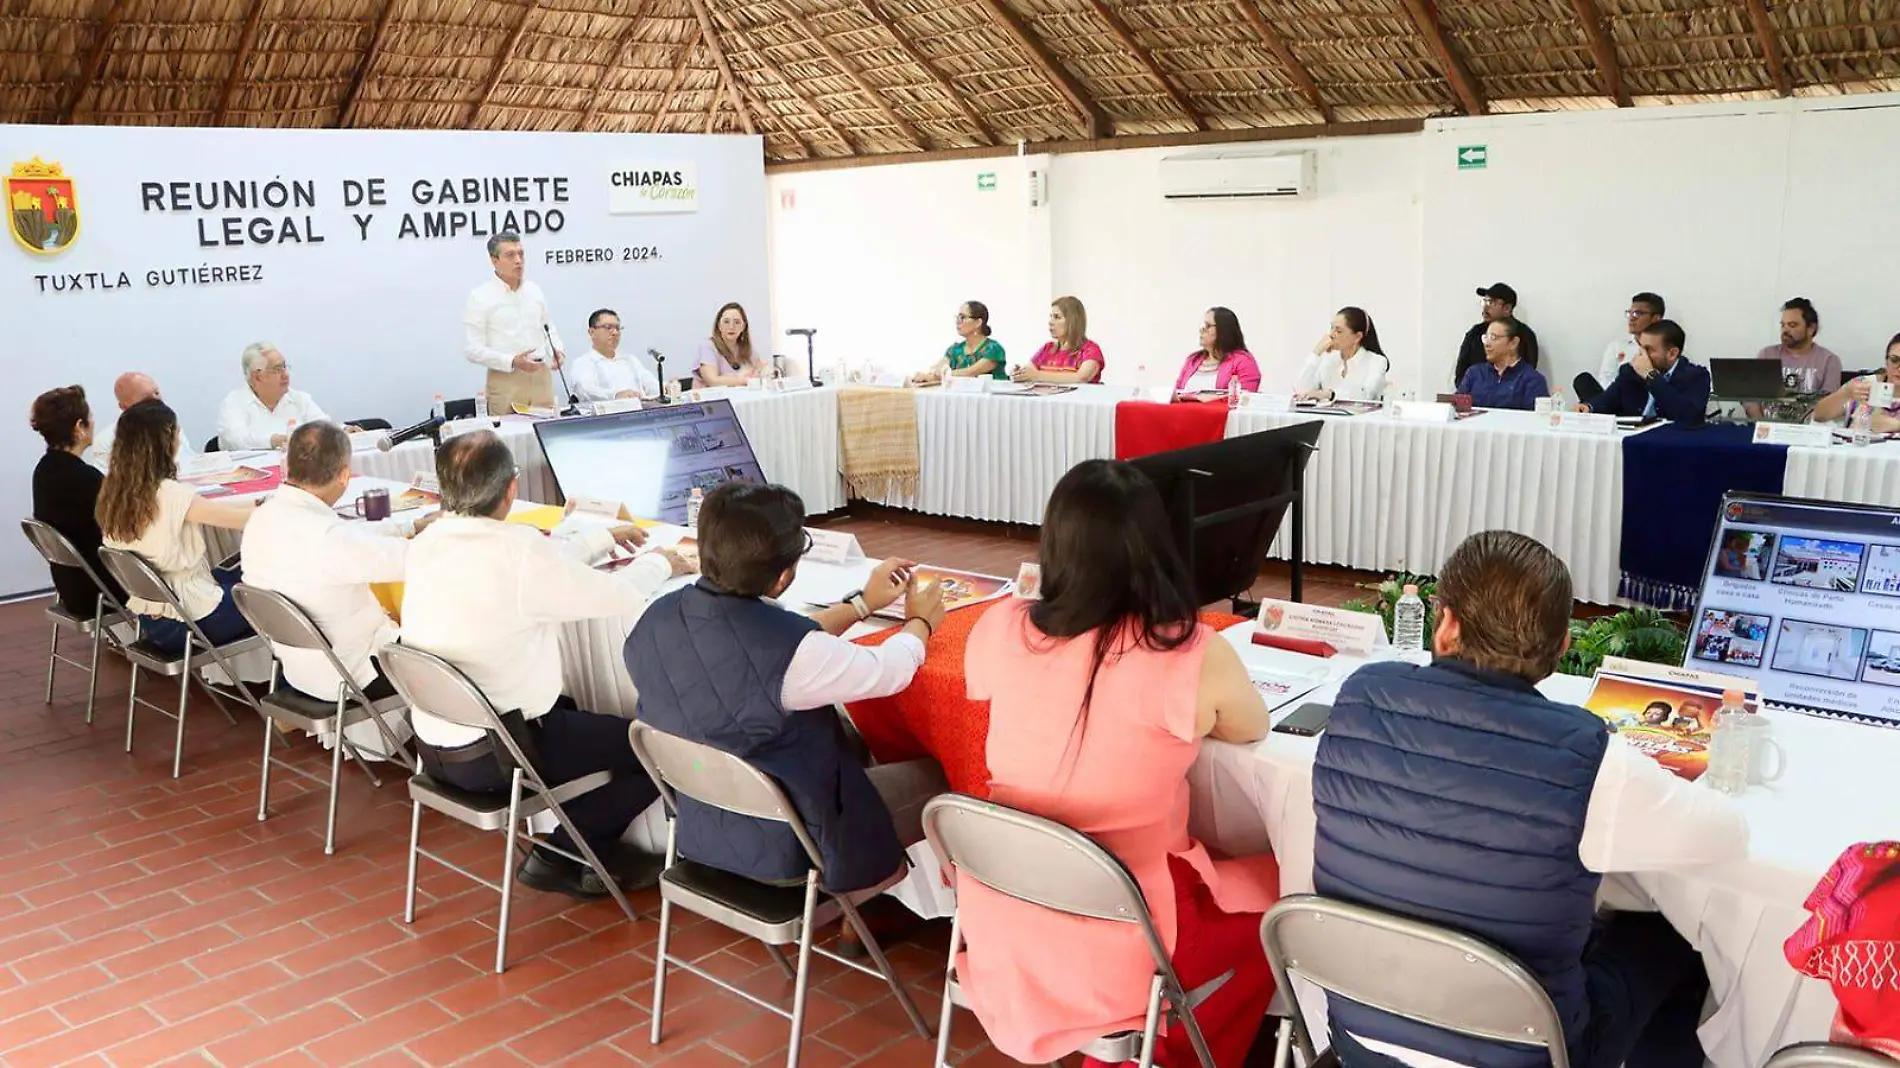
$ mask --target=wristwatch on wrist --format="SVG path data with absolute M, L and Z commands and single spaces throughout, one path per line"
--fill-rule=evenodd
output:
M 867 619 L 873 613 L 863 595 L 864 591 L 860 589 L 848 594 L 843 598 L 843 602 L 853 608 L 857 615 L 860 622 Z
M 1653 369 L 1646 377 L 1645 381 L 1652 384 L 1663 379 L 1664 375 L 1661 370 Z

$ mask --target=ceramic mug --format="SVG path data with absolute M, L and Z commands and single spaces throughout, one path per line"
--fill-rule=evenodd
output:
M 1747 780 L 1750 785 L 1762 785 L 1779 781 L 1786 769 L 1787 757 L 1785 748 L 1772 738 L 1764 735 L 1755 738 L 1750 754 Z M 1772 774 L 1764 767 L 1770 762 L 1764 758 L 1770 749 L 1774 753 Z
M 391 502 L 389 492 L 386 488 L 376 487 L 365 490 L 354 503 L 354 511 L 359 517 L 373 522 L 388 519 L 391 514 Z

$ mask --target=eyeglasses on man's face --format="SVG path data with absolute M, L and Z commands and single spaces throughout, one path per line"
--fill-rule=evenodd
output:
M 607 322 L 596 325 L 593 329 L 609 332 L 621 332 L 622 328 L 621 324 L 616 322 Z

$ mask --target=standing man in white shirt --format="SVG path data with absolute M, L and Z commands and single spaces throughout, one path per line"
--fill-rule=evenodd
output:
M 1723 795 L 1674 776 L 1584 708 L 1549 700 L 1536 690 L 1567 648 L 1573 589 L 1566 565 L 1539 542 L 1518 533 L 1488 530 L 1465 539 L 1440 570 L 1433 662 L 1427 666 L 1393 662 L 1363 666 L 1342 684 L 1316 755 L 1312 793 L 1317 817 L 1313 880 L 1316 892 L 1455 928 L 1495 944 L 1522 962 L 1552 999 L 1575 1068 L 1699 1068 L 1705 1061 L 1696 1033 L 1709 981 L 1697 950 L 1657 912 L 1595 912 L 1603 874 L 1673 870 L 1746 858 L 1748 824 Z M 1328 995 L 1333 1044 L 1343 1068 L 1391 1063 L 1525 1068 L 1548 1061 L 1541 1049 L 1463 1037 Z
M 302 424 L 329 419 L 308 393 L 290 388 L 290 364 L 276 346 L 268 342 L 255 342 L 244 348 L 240 360 L 246 383 L 245 388 L 231 391 L 221 404 L 218 425 L 218 444 L 221 451 L 284 449 L 291 431 Z
M 115 380 L 113 390 L 119 411 L 123 412 L 142 401 L 153 399 L 163 400 L 159 386 L 150 375 L 140 372 L 125 372 Z M 107 468 L 115 435 L 116 423 L 95 427 L 93 444 L 88 448 L 83 458 L 101 471 Z M 178 446 L 175 458 L 181 467 L 191 458 L 198 456 L 197 450 L 190 444 L 190 436 L 181 429 L 178 438 Z
M 403 581 L 409 543 L 394 523 L 370 524 L 345 520 L 334 510 L 350 485 L 352 448 L 346 430 L 332 421 L 304 422 L 288 436 L 285 461 L 286 483 L 258 508 L 246 529 L 244 541 L 244 577 L 246 584 L 285 595 L 314 621 L 354 680 L 372 701 L 395 696 L 394 688 L 375 668 L 370 656 L 401 635 L 371 590 L 371 584 Z M 286 682 L 299 692 L 319 700 L 336 701 L 345 684 L 321 651 L 274 646 Z M 346 732 L 352 744 L 367 754 L 386 755 L 386 740 L 373 722 L 355 724 Z M 392 717 L 397 742 L 406 740 L 409 728 L 399 717 Z M 427 528 L 434 516 L 418 521 L 414 532 Z
M 502 233 L 491 236 L 486 245 L 495 275 L 470 292 L 464 311 L 464 355 L 469 361 L 487 368 L 485 391 L 490 413 L 505 413 L 514 405 L 554 406 L 555 392 L 550 368 L 560 368 L 565 357 L 558 330 L 554 329 L 543 292 L 534 282 L 525 280 L 525 253 L 518 234 Z
M 1629 362 L 1642 352 L 1640 337 L 1642 333 L 1666 315 L 1665 301 L 1660 295 L 1649 292 L 1640 292 L 1631 297 L 1626 313 L 1627 336 L 1606 346 L 1596 378 L 1600 387 L 1607 390 L 1617 376 L 1620 367 Z M 1586 398 L 1578 397 L 1580 402 Z
M 538 771 L 551 786 L 604 770 L 612 773 L 612 781 L 563 805 L 582 835 L 629 891 L 657 881 L 662 860 L 619 847 L 620 837 L 659 794 L 627 746 L 627 720 L 579 709 L 562 694 L 561 624 L 591 618 L 637 618 L 665 582 L 693 567 L 670 549 L 648 552 L 613 574 L 589 566 L 620 545 L 639 546 L 646 536 L 632 525 L 592 529 L 571 538 L 548 538 L 533 526 L 505 523 L 517 494 L 517 466 L 505 443 L 490 430 L 458 436 L 439 450 L 436 463 L 445 514 L 410 546 L 402 614 L 404 644 L 434 653 L 461 669 L 501 714 L 519 712 L 537 752 Z M 489 734 L 413 709 L 411 714 L 425 771 L 455 787 L 480 792 L 506 792 L 510 779 L 495 758 Z M 530 887 L 590 900 L 608 893 L 592 871 L 552 852 L 535 849 L 517 874 Z M 551 835 L 552 844 L 573 853 L 575 846 L 563 827 Z
M 576 359 L 570 369 L 570 383 L 579 401 L 599 401 L 657 396 L 660 391 L 658 380 L 635 355 L 619 356 L 617 351 L 622 339 L 621 319 L 614 310 L 602 308 L 594 312 L 588 321 L 591 350 Z

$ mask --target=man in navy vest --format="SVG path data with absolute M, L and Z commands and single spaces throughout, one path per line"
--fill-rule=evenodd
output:
M 805 507 L 797 494 L 781 486 L 732 482 L 717 488 L 704 499 L 697 527 L 702 577 L 696 584 L 659 598 L 643 613 L 624 646 L 625 662 L 639 685 L 637 718 L 651 727 L 738 755 L 780 782 L 822 854 L 824 889 L 836 893 L 876 889 L 903 871 L 904 848 L 922 840 L 921 811 L 926 800 L 949 789 L 940 767 L 930 759 L 863 768 L 832 706 L 890 695 L 907 688 L 925 657 L 925 645 L 945 614 L 939 587 L 910 581 L 910 561 L 892 560 L 877 564 L 865 589 L 810 617 L 789 611 L 773 601 L 790 586 L 811 543 L 804 526 Z M 803 882 L 811 863 L 788 826 L 712 809 L 683 796 L 679 799 L 679 851 L 693 860 L 762 881 Z M 877 648 L 859 646 L 839 637 L 854 624 L 897 601 L 906 596 L 903 632 Z
M 1747 825 L 1721 795 L 1678 778 L 1615 735 L 1591 711 L 1542 698 L 1534 684 L 1550 675 L 1567 645 L 1573 588 L 1565 564 L 1535 540 L 1508 531 L 1476 533 L 1457 548 L 1440 573 L 1433 662 L 1427 667 L 1391 661 L 1363 667 L 1343 684 L 1317 755 L 1313 787 L 1317 821 L 1314 880 L 1317 892 L 1461 930 L 1505 949 L 1539 978 L 1563 1022 L 1571 1064 L 1579 1068 L 1698 1068 L 1704 1060 L 1695 1032 L 1708 983 L 1699 955 L 1657 912 L 1595 913 L 1603 873 L 1661 870 L 1739 860 L 1747 854 Z M 1467 1039 L 1338 998 L 1328 998 L 1333 1041 L 1346 1068 L 1452 1064 L 1500 1068 L 1531 1068 L 1548 1062 L 1539 1048 Z

